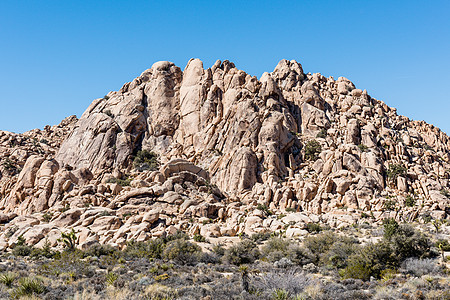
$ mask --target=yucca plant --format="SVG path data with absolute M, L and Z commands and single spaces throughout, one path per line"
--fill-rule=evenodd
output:
M 60 242 L 63 242 L 65 245 L 69 250 L 74 250 L 76 247 L 77 242 L 78 244 L 78 238 L 77 238 L 75 230 L 72 227 L 72 230 L 70 232 L 66 233 L 62 232 L 61 234 L 61 238 L 57 240 Z
M 106 278 L 105 281 L 106 285 L 111 286 L 113 286 L 115 281 L 117 280 L 119 276 L 115 273 L 113 272 L 109 272 L 106 274 Z
M 6 272 L 8 273 L 4 273 L 0 274 L 0 283 L 1 283 L 7 286 L 7 287 L 11 287 L 13 283 L 16 279 L 19 276 L 15 273 L 11 272 Z
M 31 296 L 35 294 L 41 294 L 45 292 L 46 288 L 43 284 L 42 280 L 38 278 L 21 278 L 18 286 L 11 294 L 12 298 L 17 299 L 18 299 L 25 296 Z

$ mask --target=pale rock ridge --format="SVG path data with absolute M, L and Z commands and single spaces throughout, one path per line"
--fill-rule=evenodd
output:
M 171 62 L 158 62 L 119 90 L 93 102 L 77 122 L 73 119 L 63 121 L 59 127 L 47 128 L 50 146 L 44 145 L 41 151 L 20 147 L 14 150 L 11 146 L 12 141 L 23 139 L 21 135 L 0 132 L 0 142 L 8 158 L 22 170 L 3 167 L 0 177 L 0 204 L 5 215 L 0 215 L 0 222 L 5 222 L 4 231 L 21 228 L 9 237 L 0 233 L 0 246 L 10 247 L 21 233 L 38 245 L 46 235 L 55 246 L 59 231 L 74 227 L 80 233 L 81 247 L 87 247 L 93 243 L 106 243 L 122 246 L 130 239 L 143 240 L 182 230 L 191 234 L 214 236 L 284 230 L 291 236 L 304 234 L 303 225 L 309 222 L 322 222 L 334 227 L 348 226 L 358 221 L 363 213 L 374 217 L 365 221 L 377 222 L 389 216 L 408 221 L 429 213 L 436 218 L 449 218 L 449 199 L 444 195 L 449 186 L 449 137 L 434 126 L 397 115 L 396 110 L 373 98 L 344 77 L 327 78 L 319 74 L 305 74 L 299 62 L 281 60 L 272 73 L 264 73 L 259 80 L 238 69 L 229 61 L 219 61 L 206 70 L 200 60 L 191 58 L 183 72 Z M 134 155 L 141 150 L 149 150 L 159 154 L 160 170 L 137 171 L 133 166 Z M 268 217 L 262 210 L 265 206 L 277 215 L 295 211 L 284 218 Z M 405 169 L 392 177 L 387 176 L 391 164 Z M 312 156 L 306 155 L 313 139 L 320 145 Z M 44 224 L 42 212 L 52 213 L 50 224 Z M 416 203 L 411 207 L 405 206 L 407 196 L 414 196 Z M 128 178 L 131 186 L 121 186 L 116 180 Z M 393 210 L 386 206 L 393 200 L 402 210 Z

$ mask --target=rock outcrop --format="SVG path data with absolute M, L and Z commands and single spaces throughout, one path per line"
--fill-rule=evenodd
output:
M 119 90 L 93 102 L 78 120 L 73 117 L 64 120 L 60 125 L 19 135 L 0 131 L 0 146 L 2 150 L 2 169 L 0 175 L 0 205 L 4 215 L 1 220 L 5 223 L 0 245 L 11 246 L 16 232 L 11 235 L 7 231 L 22 225 L 20 232 L 25 236 L 27 229 L 36 231 L 33 243 L 39 243 L 43 236 L 74 227 L 82 236 L 81 243 L 108 243 L 123 246 L 128 239 L 143 240 L 180 230 L 193 234 L 220 235 L 286 230 L 291 236 L 301 234 L 305 223 L 322 222 L 332 226 L 347 226 L 367 215 L 372 223 L 388 217 L 411 221 L 427 213 L 436 218 L 448 218 L 450 211 L 447 195 L 450 161 L 448 136 L 432 125 L 397 115 L 396 110 L 377 100 L 345 78 L 327 78 L 319 74 L 305 74 L 300 64 L 295 61 L 281 60 L 272 73 L 265 73 L 258 79 L 238 69 L 229 61 L 218 61 L 207 70 L 199 59 L 191 59 L 183 71 L 171 62 L 158 62 Z M 153 160 L 137 168 L 141 154 Z M 276 215 L 289 214 L 284 219 L 268 215 L 268 209 Z

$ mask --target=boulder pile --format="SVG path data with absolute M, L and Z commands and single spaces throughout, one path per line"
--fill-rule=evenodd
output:
M 219 61 L 206 70 L 199 59 L 191 59 L 183 71 L 171 62 L 158 62 L 119 90 L 94 101 L 79 119 L 73 116 L 66 119 L 59 125 L 19 134 L 0 131 L 0 224 L 0 249 L 7 249 L 15 245 L 20 235 L 29 243 L 39 245 L 48 241 L 55 247 L 61 234 L 75 228 L 79 238 L 79 247 L 84 248 L 96 243 L 124 246 L 128 240 L 142 241 L 182 230 L 190 235 L 215 236 L 231 236 L 264 232 L 282 232 L 291 237 L 304 235 L 307 223 L 319 223 L 334 227 L 349 226 L 358 222 L 377 223 L 388 217 L 410 222 L 427 218 L 444 219 L 450 216 L 450 166 L 450 138 L 439 129 L 422 121 L 413 121 L 397 114 L 395 109 L 376 99 L 344 77 L 327 78 L 319 74 L 305 74 L 299 62 L 281 60 L 272 73 L 264 73 L 259 79 L 238 69 L 229 61 Z

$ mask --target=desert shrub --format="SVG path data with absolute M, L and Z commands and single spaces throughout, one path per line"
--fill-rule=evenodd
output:
M 271 262 L 276 262 L 284 258 L 288 259 L 292 262 L 299 264 L 306 264 L 309 260 L 304 250 L 297 245 L 292 243 L 288 240 L 277 237 L 271 237 L 267 242 L 262 248 L 261 253 L 264 258 Z
M 260 252 L 257 246 L 254 242 L 249 239 L 245 239 L 232 246 L 226 250 L 223 259 L 227 262 L 235 265 L 248 264 L 252 263 L 260 257 Z
M 310 222 L 306 224 L 306 230 L 310 233 L 320 233 L 318 232 L 322 231 L 322 227 L 319 224 Z
M 93 256 L 97 257 L 106 256 L 115 256 L 115 257 L 119 256 L 120 252 L 115 248 L 109 245 L 94 244 L 85 251 L 84 256 Z
M 315 160 L 318 158 L 318 154 L 320 154 L 321 150 L 321 146 L 319 142 L 315 140 L 309 140 L 305 146 L 305 159 L 308 160 Z
M 11 287 L 13 283 L 17 278 L 19 276 L 15 273 L 11 272 L 6 272 L 8 273 L 4 273 L 0 274 L 0 283 L 1 283 L 8 287 Z
M 146 150 L 139 150 L 133 160 L 133 164 L 134 168 L 140 171 L 149 170 L 156 170 L 159 166 L 158 156 L 156 153 Z
M 113 272 L 108 272 L 105 277 L 105 284 L 108 286 L 113 286 L 116 281 L 119 277 L 119 275 Z
M 175 234 L 149 240 L 145 242 L 141 242 L 129 241 L 126 248 L 122 253 L 127 258 L 140 258 L 161 259 L 164 250 L 167 244 L 172 241 L 179 240 L 188 240 L 189 236 L 182 232 L 178 232 Z
M 21 279 L 20 279 L 18 287 L 12 292 L 12 298 L 19 298 L 28 296 L 37 295 L 44 293 L 47 289 L 43 284 L 42 280 L 37 278 L 23 278 Z
M 361 152 L 365 152 L 369 149 L 368 148 L 367 146 L 363 144 L 359 144 L 358 147 L 359 148 Z
M 3 160 L 1 165 L 2 165 L 4 169 L 10 173 L 15 174 L 19 172 L 19 168 L 17 167 L 13 161 L 8 158 L 7 158 Z
M 319 284 L 313 278 L 301 271 L 292 269 L 286 272 L 269 272 L 253 278 L 250 283 L 251 288 L 252 288 L 264 295 L 268 295 L 272 299 L 295 299 L 294 297 L 304 291 L 305 288 L 313 284 Z
M 12 251 L 12 254 L 15 256 L 29 256 L 31 253 L 33 249 L 33 248 L 27 245 L 26 245 L 24 236 L 22 235 L 20 235 L 17 239 L 17 241 Z
M 282 289 L 276 289 L 272 294 L 272 299 L 277 300 L 287 300 L 291 297 L 290 296 L 289 292 Z
M 339 274 L 344 278 L 352 278 L 364 280 L 369 280 L 371 276 L 379 278 L 382 270 L 392 267 L 392 261 L 391 254 L 392 252 L 387 243 L 378 243 L 376 244 L 369 244 L 362 248 L 356 253 L 350 256 L 346 262 L 347 266 L 339 271 Z
M 388 218 L 383 220 L 384 238 L 388 240 L 390 240 L 391 237 L 398 232 L 399 228 L 399 224 L 398 223 L 395 219 L 391 218 Z
M 265 245 L 263 247 L 261 251 L 262 256 L 264 257 L 269 261 L 274 262 L 279 260 L 287 256 L 286 253 L 290 243 L 288 240 L 277 237 L 272 237 L 274 238 L 269 239 Z
M 30 255 L 32 251 L 32 247 L 31 247 L 27 245 L 17 245 L 13 248 L 12 253 L 15 256 L 28 256 Z
M 226 249 L 221 245 L 219 244 L 217 244 L 212 247 L 212 252 L 215 254 L 219 257 L 221 257 L 225 255 L 225 253 Z
M 343 236 L 341 236 L 330 231 L 326 231 L 315 236 L 309 236 L 304 240 L 303 245 L 308 251 L 308 255 L 313 263 L 317 265 L 328 265 L 336 254 L 337 250 L 332 246 L 339 241 L 339 245 L 349 244 L 353 245 L 357 242 L 355 239 Z M 337 257 L 336 256 L 335 261 L 336 265 L 340 261 Z M 327 253 L 333 248 L 334 252 Z
M 269 216 L 273 214 L 273 213 L 266 205 L 258 204 L 257 209 L 262 211 L 266 216 Z
M 72 274 L 73 280 L 84 276 L 92 277 L 93 273 L 90 263 L 83 259 L 84 254 L 80 250 L 66 251 L 68 250 L 62 252 L 55 256 L 54 260 L 47 263 L 43 264 L 39 267 L 39 272 L 44 275 L 51 275 L 58 276 L 64 274 Z
M 172 288 L 158 283 L 153 283 L 155 284 L 150 285 L 145 288 L 144 293 L 145 299 L 157 300 L 161 299 L 176 299 L 178 295 L 177 291 Z
M 109 110 L 105 110 L 104 113 L 108 116 L 112 118 L 114 118 L 114 116 L 112 112 L 110 111 L 112 110 L 107 109 Z
M 404 165 L 400 164 L 389 164 L 386 174 L 389 179 L 394 180 L 399 176 L 405 176 L 407 171 L 407 169 Z
M 415 276 L 420 277 L 424 275 L 431 274 L 436 274 L 440 272 L 441 268 L 436 264 L 435 260 L 431 259 L 425 259 L 407 258 L 402 264 L 402 268 L 406 274 L 412 274 Z
M 340 271 L 340 275 L 345 278 L 355 278 L 364 280 L 368 280 L 372 276 L 376 278 L 380 278 L 382 271 L 386 269 L 397 269 L 405 259 L 413 257 L 423 258 L 436 255 L 431 250 L 431 241 L 421 233 L 415 230 L 410 225 L 399 225 L 394 219 L 390 219 L 384 222 L 385 231 L 383 240 L 375 244 L 369 244 L 350 256 L 346 262 L 347 266 Z
M 184 239 L 177 239 L 167 243 L 162 253 L 162 258 L 166 260 L 172 260 L 180 264 L 187 264 L 192 263 L 197 261 L 200 253 L 201 253 L 201 248 L 197 245 L 190 242 Z
M 348 257 L 355 253 L 360 247 L 356 240 L 351 239 L 347 239 L 343 240 L 339 240 L 332 244 L 328 251 L 322 255 L 321 259 L 321 263 L 329 268 L 333 268 L 338 269 L 343 268 L 347 266 L 347 261 Z
M 121 186 L 130 186 L 130 184 L 132 180 L 132 178 L 128 177 L 123 178 L 125 179 L 112 178 L 108 179 L 107 182 L 108 183 L 115 183 Z
M 258 244 L 263 242 L 264 241 L 268 240 L 271 236 L 272 234 L 269 232 L 261 232 L 253 234 L 250 238 L 251 240 Z
M 316 136 L 318 138 L 326 138 L 327 134 L 327 130 L 323 128 L 322 128 Z
M 51 245 L 48 239 L 49 238 L 45 238 L 43 247 L 41 249 L 39 248 L 33 248 L 31 254 L 29 255 L 33 258 L 39 258 L 43 257 L 48 258 L 53 258 L 56 254 L 57 256 L 58 252 L 52 249 Z
M 53 216 L 53 213 L 51 212 L 48 212 L 44 213 L 42 217 L 44 222 L 48 222 L 46 223 L 50 222 Z
M 397 259 L 397 265 L 401 263 L 404 259 L 411 257 L 426 258 L 435 255 L 431 250 L 432 243 L 424 234 L 418 231 L 414 230 L 410 225 L 403 224 L 398 227 L 396 232 L 391 236 L 388 242 L 392 251 L 392 255 Z
M 151 258 L 160 258 L 165 245 L 165 240 L 162 238 L 155 238 L 157 239 L 152 239 L 146 242 L 141 242 L 129 241 L 125 250 L 124 253 L 125 256 L 131 258 L 144 258 L 142 257 Z
M 395 210 L 396 202 L 394 200 L 390 199 L 386 200 L 383 204 L 383 208 L 386 210 Z
M 427 224 L 428 223 L 432 221 L 432 217 L 429 211 L 424 211 L 426 212 L 423 212 L 420 216 L 423 222 Z
M 435 247 L 442 251 L 450 251 L 450 244 L 448 240 L 442 239 L 440 239 L 435 242 Z
M 195 236 L 194 234 L 193 240 L 197 242 L 206 242 L 206 238 L 201 235 L 202 234 L 196 234 Z
M 416 199 L 412 196 L 411 195 L 407 195 L 406 199 L 405 200 L 405 205 L 409 207 L 414 207 L 416 203 Z

